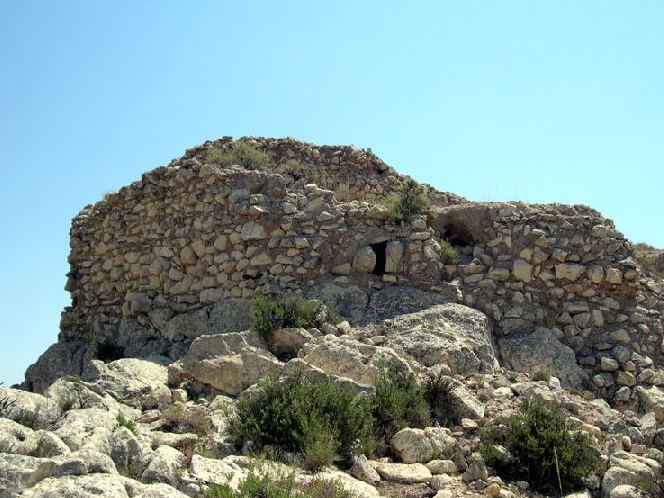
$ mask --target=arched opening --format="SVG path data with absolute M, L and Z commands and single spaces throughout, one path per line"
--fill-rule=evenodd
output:
M 378 275 L 382 275 L 385 273 L 386 263 L 386 249 L 387 241 L 383 241 L 378 243 L 370 244 L 370 246 L 376 255 L 376 263 L 372 273 Z
M 455 223 L 450 223 L 445 225 L 443 235 L 444 239 L 448 240 L 452 246 L 464 248 L 474 246 L 475 244 L 475 240 L 466 228 Z

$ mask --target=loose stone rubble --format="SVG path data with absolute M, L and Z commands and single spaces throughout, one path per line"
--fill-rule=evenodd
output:
M 201 146 L 82 211 L 73 221 L 67 287 L 73 302 L 62 315 L 60 337 L 27 372 L 23 389 L 0 387 L 0 496 L 83 496 L 101 488 L 106 496 L 203 496 L 210 483 L 238 483 L 254 463 L 228 440 L 227 419 L 235 398 L 265 375 L 298 371 L 344 383 L 359 392 L 371 391 L 381 364 L 397 364 L 421 377 L 433 372 L 447 376 L 457 427 L 406 428 L 391 439 L 393 461 L 372 461 L 358 456 L 348 472 L 331 468 L 316 476 L 336 481 L 359 496 L 535 496 L 526 483 L 503 482 L 477 456 L 481 428 L 503 423 L 523 399 L 553 400 L 565 410 L 576 427 L 594 437 L 604 460 L 603 471 L 588 482 L 586 495 L 614 498 L 654 491 L 662 472 L 664 440 L 664 284 L 638 263 L 632 246 L 602 215 L 585 206 L 476 203 L 424 186 L 433 202 L 432 211 L 401 223 L 392 222 L 379 202 L 399 190 L 406 180 L 367 149 L 317 146 L 289 139 L 241 138 L 271 156 L 275 164 L 259 169 L 207 164 L 206 151 L 234 143 L 227 137 Z M 337 310 L 345 321 L 316 328 L 278 330 L 269 345 L 250 327 L 250 298 L 262 293 L 322 298 Z M 459 254 L 458 265 L 441 260 L 441 246 L 450 242 Z M 176 414 L 187 414 L 201 431 L 184 434 Z M 97 359 L 103 350 L 124 358 L 105 363 Z M 312 476 L 289 469 L 301 480 Z M 135 422 L 133 432 L 121 420 Z

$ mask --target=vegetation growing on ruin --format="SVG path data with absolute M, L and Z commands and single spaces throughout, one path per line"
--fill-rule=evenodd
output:
M 226 148 L 218 147 L 214 147 L 208 150 L 206 156 L 206 162 L 224 167 L 235 165 L 239 165 L 249 169 L 261 169 L 272 165 L 273 161 L 270 155 L 266 152 L 257 149 L 248 143 L 241 141 L 231 143 Z
M 389 219 L 395 222 L 409 222 L 417 215 L 427 213 L 431 206 L 431 202 L 423 187 L 412 179 L 408 179 L 399 192 L 386 198 L 383 204 L 387 210 Z

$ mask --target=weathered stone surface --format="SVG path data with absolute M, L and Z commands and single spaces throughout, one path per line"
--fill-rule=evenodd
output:
M 403 463 L 409 464 L 412 463 L 425 463 L 431 461 L 434 457 L 434 449 L 430 440 L 422 429 L 405 428 L 395 434 L 390 440 L 390 444 L 393 450 Z
M 352 265 L 354 271 L 361 274 L 371 273 L 374 269 L 376 265 L 376 254 L 371 247 L 366 246 L 358 250 L 354 257 Z
M 84 359 L 88 352 L 89 344 L 80 340 L 73 340 L 71 341 L 61 341 L 54 344 L 47 349 L 39 358 L 36 362 L 27 369 L 25 374 L 26 380 L 25 384 L 27 389 L 40 393 L 45 391 L 47 387 L 59 378 L 68 375 L 80 375 L 83 367 Z
M 372 484 L 376 483 L 381 480 L 380 476 L 373 466 L 364 454 L 357 456 L 353 456 L 353 464 L 349 472 L 354 477 L 359 480 Z
M 373 385 L 380 371 L 377 365 L 383 363 L 409 370 L 407 363 L 396 354 L 392 349 L 380 346 L 370 346 L 359 342 L 349 337 L 338 337 L 330 335 L 326 335 L 304 345 L 301 357 L 304 361 L 321 369 L 327 373 L 341 377 L 346 377 L 360 384 L 367 385 Z
M 561 343 L 557 338 L 556 331 L 540 327 L 533 331 L 510 335 L 499 340 L 499 349 L 503 360 L 508 367 L 517 371 L 535 374 L 541 372 L 555 375 L 564 386 L 580 388 L 587 379 L 587 374 L 578 366 L 574 352 L 571 348 Z
M 475 372 L 492 372 L 497 365 L 493 349 L 491 329 L 487 318 L 484 314 L 462 305 L 449 303 L 430 307 L 422 311 L 400 315 L 389 322 L 390 331 L 386 345 L 391 347 L 397 352 L 426 366 L 442 364 L 448 365 L 453 373 L 468 374 Z
M 57 423 L 53 432 L 73 451 L 84 449 L 91 449 L 106 454 L 111 454 L 111 438 L 113 430 L 118 426 L 116 415 L 106 410 L 95 408 L 88 408 L 84 409 L 73 409 L 68 411 Z
M 117 400 L 136 408 L 148 409 L 162 407 L 171 402 L 170 390 L 167 385 L 168 381 L 168 369 L 163 358 L 155 356 L 151 359 L 123 358 L 106 364 L 98 360 L 90 361 L 86 366 L 81 378 L 90 384 L 92 388 L 109 393 Z
M 196 482 L 223 484 L 228 484 L 235 488 L 246 474 L 247 471 L 231 459 L 222 459 L 222 460 L 207 458 L 195 453 L 192 457 L 189 469 L 189 474 Z
M 61 408 L 55 400 L 49 399 L 37 393 L 32 393 L 17 389 L 0 386 L 0 416 L 17 422 L 27 427 L 34 429 L 38 429 L 50 427 L 56 422 L 61 414 Z
M 656 386 L 638 386 L 635 388 L 645 412 L 650 412 L 654 413 L 655 417 L 658 422 L 664 422 L 664 391 L 660 388 Z
M 177 383 L 190 378 L 202 383 L 207 384 L 229 395 L 237 395 L 252 384 L 256 382 L 264 375 L 279 368 L 281 364 L 272 354 L 268 352 L 265 344 L 255 332 L 240 332 L 198 337 L 194 340 L 186 354 L 176 365 L 169 368 L 169 375 L 172 382 Z M 181 373 L 177 367 L 181 367 Z
M 603 478 L 601 486 L 601 490 L 602 498 L 611 498 L 614 489 L 623 485 L 631 485 L 642 489 L 648 487 L 652 488 L 656 477 L 660 475 L 661 471 L 661 465 L 653 460 L 628 453 L 624 451 L 619 451 L 610 455 L 610 466 Z
M 173 448 L 168 446 L 159 446 L 155 451 L 152 459 L 143 473 L 141 477 L 144 482 L 151 483 L 166 483 L 172 485 L 176 485 L 179 480 L 179 471 L 185 463 L 186 459 L 185 455 Z
M 393 481 L 405 483 L 413 483 L 426 482 L 431 479 L 432 475 L 430 471 L 422 463 L 413 463 L 409 464 L 401 463 L 383 463 L 381 462 L 377 464 L 376 469 L 380 476 L 387 481 Z
M 130 498 L 134 497 L 149 498 L 187 498 L 187 495 L 182 493 L 173 487 L 163 483 L 146 484 L 118 475 L 102 474 L 97 473 L 75 476 L 66 476 L 58 478 L 47 478 L 25 492 L 22 496 L 33 498 L 68 497 L 85 497 L 98 496 L 102 491 L 104 498 Z

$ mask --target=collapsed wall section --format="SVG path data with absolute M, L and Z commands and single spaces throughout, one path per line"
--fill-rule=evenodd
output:
M 570 347 L 580 365 L 586 370 L 588 383 L 598 390 L 605 398 L 625 402 L 635 401 L 634 386 L 638 383 L 664 385 L 664 376 L 654 373 L 651 367 L 662 365 L 664 329 L 662 319 L 664 308 L 662 289 L 646 276 L 634 260 L 631 245 L 613 226 L 612 222 L 586 206 L 545 205 L 513 204 L 462 204 L 438 210 L 432 223 L 443 236 L 459 247 L 462 264 L 446 267 L 446 279 L 459 285 L 463 303 L 485 312 L 493 321 L 504 364 L 518 370 L 522 367 L 518 355 L 513 355 L 513 346 L 527 344 L 529 335 L 542 333 L 537 328 L 546 327 L 559 342 Z

